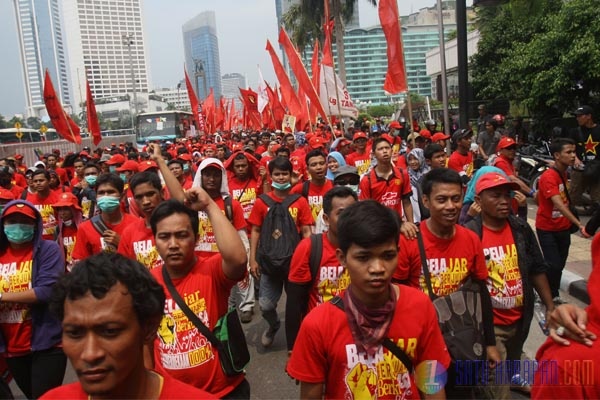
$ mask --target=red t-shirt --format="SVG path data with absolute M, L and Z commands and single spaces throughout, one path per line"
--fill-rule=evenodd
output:
M 510 226 L 508 222 L 499 232 L 483 227 L 482 243 L 488 271 L 487 287 L 492 301 L 495 325 L 510 325 L 518 321 L 522 317 L 523 303 L 523 285 L 518 263 L 517 249 Z
M 13 180 L 10 182 L 14 185 L 20 186 L 22 188 L 27 188 L 28 185 L 27 184 L 26 178 L 21 174 L 16 173 L 16 174 L 13 175 Z
M 158 400 L 185 399 L 214 399 L 218 398 L 207 392 L 174 379 L 167 374 L 160 375 L 161 381 L 161 390 Z M 62 385 L 47 392 L 39 398 L 47 400 L 62 400 L 66 399 L 81 400 L 86 400 L 91 399 L 89 395 L 83 391 L 80 381 L 78 381 L 73 383 Z
M 71 187 L 74 187 L 82 181 L 83 180 L 78 177 L 79 176 L 75 176 L 70 182 Z
M 309 296 L 308 307 L 308 311 L 320 304 L 326 302 L 346 289 L 350 282 L 349 272 L 338 262 L 336 255 L 336 249 L 328 239 L 327 234 L 322 234 L 322 254 L 316 276 L 313 282 L 310 268 L 311 244 L 311 238 L 305 238 L 300 241 L 292 257 L 288 279 L 291 282 L 302 284 L 308 283 L 312 281 L 312 286 Z
M 559 210 L 555 208 L 551 198 L 552 196 L 559 195 L 566 206 L 569 204 L 566 195 L 565 187 L 557 170 L 550 168 L 543 172 L 539 179 L 538 188 L 538 208 L 536 216 L 536 228 L 541 230 L 550 231 L 561 231 L 570 229 L 571 223 Z M 568 181 L 564 172 L 563 176 L 564 182 Z
M 54 169 L 54 170 L 59 178 L 60 182 L 60 183 L 65 184 L 69 182 L 69 179 L 66 170 L 62 168 L 58 167 Z
M 27 189 L 17 185 L 13 183 L 11 188 L 9 189 L 12 194 L 13 194 L 15 200 L 16 199 L 20 199 L 22 194 L 24 190 L 28 190 Z
M 43 230 L 42 239 L 54 241 L 58 222 L 53 205 L 58 202 L 59 196 L 56 192 L 50 191 L 50 194 L 45 198 L 40 198 L 37 193 L 32 193 L 28 192 L 26 200 L 33 204 L 40 213 L 42 218 L 43 226 Z
M 72 255 L 75 245 L 76 241 L 77 231 L 78 230 L 76 225 L 67 226 L 63 224 L 62 229 L 62 233 L 63 246 L 65 257 L 66 270 L 70 271 L 73 263 L 73 259 Z
M 92 224 L 91 219 L 82 223 L 78 228 L 75 246 L 72 255 L 74 262 L 82 260 L 92 255 L 100 252 L 106 248 L 106 246 L 103 238 Z M 116 232 L 117 234 L 122 235 L 126 227 L 139 220 L 135 217 L 128 214 L 123 214 L 123 217 L 120 223 L 116 225 L 111 225 L 105 222 L 107 228 Z
M 482 280 L 486 280 L 488 276 L 482 245 L 478 236 L 473 232 L 459 225 L 455 225 L 455 233 L 452 239 L 439 238 L 429 231 L 426 220 L 420 226 L 433 290 L 437 296 L 443 296 L 453 293 L 458 290 L 462 282 L 469 276 Z M 398 258 L 398 268 L 394 274 L 394 278 L 402 281 L 407 279 L 410 286 L 419 287 L 426 293 L 428 292 L 422 270 L 421 260 L 417 240 L 407 240 L 404 235 L 400 235 L 400 246 Z
M 447 167 L 460 173 L 465 173 L 468 177 L 472 176 L 474 168 L 473 161 L 473 153 L 469 151 L 466 155 L 461 155 L 458 151 L 454 151 L 449 158 Z
M 346 161 L 347 165 L 353 166 L 357 168 L 357 171 L 360 177 L 367 173 L 371 165 L 371 156 L 370 152 L 366 151 L 362 155 L 356 152 L 346 155 Z
M 381 399 L 421 399 L 413 377 L 402 363 L 381 345 L 373 357 L 358 351 L 352 336 L 345 313 L 331 303 L 327 303 L 313 309 L 303 321 L 287 367 L 288 374 L 294 378 L 306 383 L 324 383 L 326 399 L 376 398 Z M 450 358 L 438 325 L 436 313 L 430 300 L 416 289 L 399 285 L 399 297 L 387 337 L 406 352 L 415 367 L 422 362 L 435 360 L 448 369 Z
M 256 179 L 251 178 L 247 181 L 241 181 L 233 175 L 228 181 L 229 190 L 232 198 L 238 201 L 243 209 L 244 217 L 247 220 L 258 196 L 261 194 L 261 186 Z
M 213 227 L 205 211 L 198 211 L 199 223 L 199 227 L 198 238 L 195 249 L 196 254 L 200 257 L 209 257 L 219 252 L 214 234 Z M 232 198 L 232 224 L 236 230 L 245 230 L 246 226 L 246 222 L 244 218 L 244 214 L 240 203 L 236 200 Z M 223 213 L 226 216 L 224 199 L 220 196 L 213 200 Z
M 411 195 L 412 191 L 407 170 L 403 169 L 393 168 L 393 172 L 387 180 L 376 175 L 375 168 L 360 180 L 359 189 L 359 200 L 371 199 L 375 200 L 384 205 L 392 209 L 397 211 L 401 217 L 403 214 L 402 199 Z
M 117 252 L 129 258 L 136 260 L 151 270 L 163 265 L 163 261 L 158 253 L 155 244 L 154 236 L 150 227 L 147 227 L 145 219 L 138 219 L 123 230 Z
M 217 352 L 208 339 L 190 322 L 171 296 L 163 281 L 162 272 L 163 267 L 151 270 L 152 275 L 165 289 L 166 298 L 163 318 L 159 326 L 154 345 L 154 354 L 155 366 L 159 372 L 164 371 L 174 378 L 211 393 L 220 398 L 232 391 L 244 378 L 244 374 L 234 377 L 227 377 L 222 370 Z M 199 259 L 187 275 L 180 279 L 172 279 L 174 287 L 190 308 L 211 331 L 215 326 L 219 318 L 227 312 L 229 293 L 236 281 L 228 279 L 223 272 L 221 255 L 218 254 L 206 259 Z
M 516 174 L 515 172 L 515 168 L 511 161 L 507 159 L 504 156 L 500 155 L 495 159 L 494 166 L 500 169 L 508 176 L 512 176 Z
M 0 329 L 5 341 L 8 357 L 16 356 L 20 356 L 31 351 L 31 345 L 32 325 L 30 305 L 22 303 L 10 302 L 2 302 L 0 305 Z M 12 293 L 23 292 L 32 288 L 33 247 L 29 247 L 25 249 L 14 249 L 9 246 L 6 249 L 0 256 L 0 291 L 3 293 Z
M 326 192 L 333 188 L 333 183 L 329 180 L 325 178 L 325 182 L 322 186 L 317 185 L 310 181 L 308 191 L 308 196 L 307 200 L 312 212 L 313 219 L 316 221 L 319 214 L 323 207 L 323 197 Z M 290 193 L 294 194 L 298 194 L 302 195 L 302 192 L 304 183 L 300 182 L 293 187 Z
M 305 160 L 306 152 L 302 149 L 298 149 L 291 153 L 289 161 L 290 160 L 293 168 L 293 172 L 299 175 L 301 181 L 308 179 L 308 175 Z
M 288 210 L 293 219 L 296 224 L 299 233 L 300 233 L 302 226 L 314 225 L 314 221 L 311 210 L 306 199 L 301 196 L 289 206 Z M 256 202 L 248 220 L 250 225 L 261 227 L 268 211 L 268 207 L 264 201 L 259 197 Z M 283 199 L 279 198 L 272 192 L 268 192 L 267 195 L 276 202 L 281 203 Z

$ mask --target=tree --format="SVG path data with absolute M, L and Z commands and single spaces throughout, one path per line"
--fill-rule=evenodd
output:
M 4 129 L 8 127 L 4 116 L 0 114 L 0 129 Z
M 284 26 L 290 33 L 290 38 L 298 49 L 304 49 L 316 40 L 323 42 L 324 1 L 330 1 L 330 12 L 335 22 L 334 34 L 335 38 L 337 53 L 337 62 L 340 79 L 344 82 L 346 81 L 345 64 L 345 55 L 343 39 L 345 30 L 344 25 L 352 18 L 356 4 L 356 0 L 301 0 L 299 4 L 293 5 L 283 17 Z M 368 0 L 374 7 L 377 4 L 376 0 Z
M 595 0 L 564 1 L 560 0 L 539 0 L 528 6 L 525 1 L 514 1 L 504 6 L 482 10 L 480 24 L 481 37 L 478 52 L 472 59 L 473 86 L 479 98 L 492 100 L 506 98 L 527 108 L 532 116 L 542 119 L 562 115 L 579 104 L 600 105 L 600 68 L 600 50 L 597 45 L 600 38 L 600 11 Z

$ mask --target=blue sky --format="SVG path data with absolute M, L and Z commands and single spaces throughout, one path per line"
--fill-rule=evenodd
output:
M 258 80 L 257 64 L 260 65 L 264 78 L 269 82 L 275 82 L 275 77 L 268 53 L 264 50 L 267 38 L 274 44 L 277 42 L 277 27 L 274 0 L 142 0 L 146 41 L 147 61 L 150 77 L 151 88 L 175 86 L 182 77 L 183 69 L 183 49 L 181 27 L 186 21 L 205 10 L 214 10 L 216 14 L 217 30 L 222 74 L 234 72 L 245 74 L 249 85 L 256 88 Z M 24 113 L 25 103 L 22 69 L 19 54 L 13 0 L 0 0 L 0 54 L 3 60 L 0 64 L 0 113 L 9 119 L 16 113 Z M 370 26 L 378 23 L 377 11 L 364 0 L 359 0 L 360 22 L 362 26 Z M 400 13 L 404 15 L 423 7 L 434 6 L 434 0 L 399 0 Z

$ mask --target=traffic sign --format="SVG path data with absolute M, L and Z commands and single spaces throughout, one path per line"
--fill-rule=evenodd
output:
M 20 129 L 22 126 L 20 122 L 15 122 L 14 127 L 16 129 Z
M 39 130 L 42 134 L 45 134 L 48 130 L 47 126 L 43 124 L 42 124 Z
M 19 131 L 17 132 L 16 132 L 15 136 L 19 139 L 21 139 L 23 137 L 23 133 Z

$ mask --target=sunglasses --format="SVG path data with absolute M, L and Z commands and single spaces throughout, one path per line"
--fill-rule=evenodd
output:
M 360 181 L 360 178 L 356 177 L 345 177 L 334 180 L 334 184 L 342 186 L 346 185 L 358 185 Z

